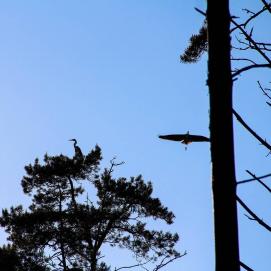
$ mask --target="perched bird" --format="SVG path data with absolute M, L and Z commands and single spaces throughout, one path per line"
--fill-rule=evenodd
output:
M 163 135 L 159 135 L 159 138 L 162 139 L 174 141 L 179 141 L 184 144 L 187 145 L 193 142 L 209 142 L 210 140 L 210 139 L 204 136 L 198 135 L 193 135 L 189 134 L 189 130 L 186 134 L 179 134 Z
M 77 140 L 75 139 L 71 139 L 68 141 L 73 141 L 74 142 L 73 146 L 74 144 L 75 156 L 75 157 L 79 158 L 83 158 L 83 154 L 79 146 L 77 146 Z

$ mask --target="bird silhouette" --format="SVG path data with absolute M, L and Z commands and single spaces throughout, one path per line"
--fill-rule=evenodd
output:
M 198 135 L 193 135 L 189 134 L 189 130 L 186 134 L 179 134 L 161 135 L 157 136 L 161 139 L 174 141 L 178 141 L 182 143 L 183 144 L 187 145 L 194 142 L 210 142 L 210 139 L 204 136 Z
M 75 156 L 77 158 L 83 158 L 83 154 L 79 146 L 77 146 L 77 140 L 75 139 L 71 139 L 68 141 L 73 141 L 74 142 L 73 146 L 74 144 Z

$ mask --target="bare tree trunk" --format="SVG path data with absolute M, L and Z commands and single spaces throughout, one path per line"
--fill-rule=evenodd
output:
M 208 83 L 210 95 L 210 122 L 211 144 L 212 170 L 212 178 L 214 217 L 216 270 L 217 271 L 239 271 L 238 223 L 237 218 L 236 195 L 235 165 L 234 158 L 233 123 L 232 122 L 232 84 L 230 54 L 230 38 L 229 29 L 230 25 L 229 0 L 207 0 L 207 7 L 208 37 L 209 52 L 208 69 Z

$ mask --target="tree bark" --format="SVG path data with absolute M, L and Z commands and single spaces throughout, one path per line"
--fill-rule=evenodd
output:
M 239 263 L 238 228 L 236 200 L 236 188 L 233 131 L 232 108 L 232 82 L 230 56 L 230 25 L 229 0 L 223 0 L 219 1 L 213 0 L 207 0 L 207 7 L 208 41 L 209 50 L 208 55 L 208 82 L 210 97 L 210 136 L 211 142 L 212 176 L 213 201 L 214 213 L 215 249 L 216 271 L 240 271 Z

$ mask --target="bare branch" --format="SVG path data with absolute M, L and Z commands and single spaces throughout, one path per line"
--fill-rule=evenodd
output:
M 259 47 L 253 39 L 252 40 L 251 34 L 249 34 L 244 30 L 242 26 L 241 27 L 238 23 L 237 24 L 233 18 L 231 18 L 231 22 L 237 27 L 250 43 L 253 45 L 255 50 L 270 64 L 271 64 L 271 60 L 270 59 Z
M 238 183 L 236 184 L 242 184 L 250 182 L 255 181 L 258 179 L 263 179 L 269 177 L 271 177 L 271 173 L 269 174 L 268 174 L 258 177 L 244 180 L 236 182 Z
M 116 158 L 117 157 L 113 157 L 110 161 L 110 165 L 111 165 L 108 174 L 109 172 L 109 176 L 113 171 L 114 167 L 119 166 L 125 163 L 124 161 L 123 161 L 119 163 L 117 163 L 115 162 Z
M 255 219 L 250 216 L 246 214 L 243 214 L 250 220 L 255 221 Z
M 256 41 L 257 45 L 264 46 L 271 46 L 271 43 L 261 42 L 257 42 Z
M 246 8 L 241 9 L 246 12 L 248 14 L 250 14 L 255 15 L 256 13 Z
M 236 199 L 239 204 L 249 213 L 254 220 L 258 222 L 258 224 L 259 224 L 269 231 L 271 231 L 271 227 L 256 215 L 238 196 L 236 196 Z
M 150 258 L 149 260 L 143 263 L 140 263 L 129 266 L 124 266 L 119 268 L 115 268 L 115 271 L 117 271 L 123 269 L 128 269 L 140 266 L 142 266 L 150 262 L 151 260 Z
M 231 58 L 232 61 L 247 61 L 255 65 L 257 64 L 257 63 L 250 59 L 246 58 Z
M 250 271 L 254 271 L 254 270 L 247 266 L 247 265 L 240 261 L 240 266 L 244 268 L 245 270 Z
M 187 255 L 187 254 L 186 250 L 183 254 L 175 256 L 175 257 L 168 260 L 169 261 L 165 261 L 168 257 L 168 256 L 163 259 L 162 260 L 153 270 L 153 271 L 157 271 L 167 265 L 173 261 L 186 255 Z
M 269 95 L 268 94 L 265 90 L 267 89 L 264 89 L 261 85 L 259 81 L 257 81 L 258 84 L 260 88 L 266 97 L 267 96 L 271 101 L 271 96 Z
M 268 4 L 265 0 L 261 0 L 264 5 L 269 12 L 271 13 L 271 3 Z
M 247 124 L 241 117 L 233 108 L 232 111 L 234 115 L 239 122 L 240 123 L 244 126 L 243 127 L 247 129 L 256 139 L 270 151 L 271 151 L 271 145 L 265 140 L 257 134 L 254 130 L 250 128 Z
M 254 65 L 250 65 L 237 70 L 237 71 L 232 74 L 233 78 L 234 77 L 240 74 L 245 71 L 255 68 L 271 68 L 271 64 L 252 64 Z
M 252 14 L 253 15 L 249 17 L 244 23 L 240 24 L 240 26 L 246 27 L 249 22 L 257 17 L 262 13 L 268 9 L 264 6 L 261 10 L 255 13 L 247 9 L 242 9 L 248 13 Z M 238 27 L 237 26 L 233 28 L 232 27 L 231 32 L 235 31 Z
M 248 170 L 245 171 L 254 178 L 256 179 L 254 180 L 257 180 L 267 191 L 271 193 L 271 189 L 263 182 L 258 178 L 257 179 L 256 175 L 253 174 Z
M 194 9 L 202 15 L 206 17 L 206 13 L 199 9 L 200 8 L 196 8 Z

